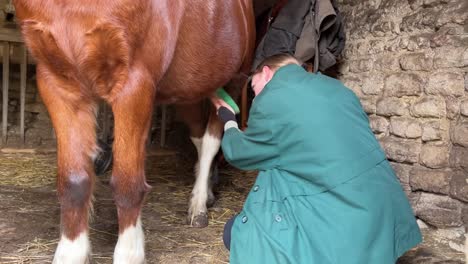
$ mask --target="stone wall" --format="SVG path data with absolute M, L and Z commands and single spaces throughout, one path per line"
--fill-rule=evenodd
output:
M 347 37 L 347 43 L 339 69 L 340 79 L 360 97 L 362 104 L 369 116 L 371 127 L 380 141 L 401 181 L 403 187 L 410 199 L 416 216 L 429 225 L 441 228 L 459 228 L 468 223 L 468 1 L 464 0 L 338 0 L 339 6 L 345 18 Z

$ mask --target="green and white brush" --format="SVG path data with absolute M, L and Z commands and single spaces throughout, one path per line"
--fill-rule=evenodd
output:
M 216 91 L 216 95 L 230 106 L 235 112 L 235 114 L 239 114 L 240 112 L 240 110 L 238 106 L 229 94 L 221 87 Z

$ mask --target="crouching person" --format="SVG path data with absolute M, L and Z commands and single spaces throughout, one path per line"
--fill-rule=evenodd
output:
M 258 170 L 259 174 L 240 213 L 225 225 L 224 240 L 230 252 L 230 264 L 264 263 L 319 264 L 394 264 L 401 255 L 422 241 L 421 234 L 407 198 L 384 153 L 370 128 L 367 116 L 355 94 L 339 81 L 320 74 L 307 73 L 293 56 L 285 55 L 274 55 L 261 63 L 253 75 L 252 88 L 256 96 L 252 105 L 247 128 L 244 132 L 239 130 L 233 110 L 221 99 L 214 97 L 212 101 L 218 109 L 218 115 L 224 123 L 225 132 L 222 142 L 222 149 L 227 161 L 241 170 Z

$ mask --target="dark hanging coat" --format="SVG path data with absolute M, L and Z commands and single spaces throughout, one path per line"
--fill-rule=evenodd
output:
M 323 71 L 336 64 L 336 59 L 341 53 L 345 45 L 345 36 L 342 18 L 340 13 L 336 6 L 335 0 L 288 0 L 286 4 L 275 18 L 256 50 L 255 58 L 252 69 L 254 69 L 266 58 L 273 55 L 281 53 L 288 53 L 293 55 L 301 61 L 306 62 L 314 58 L 314 69 Z

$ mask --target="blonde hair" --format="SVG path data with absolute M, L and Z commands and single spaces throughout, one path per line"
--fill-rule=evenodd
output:
M 297 59 L 292 55 L 285 53 L 281 53 L 283 54 L 278 54 L 268 57 L 260 63 L 252 74 L 253 75 L 254 75 L 261 72 L 264 66 L 268 66 L 271 70 L 275 71 L 279 68 L 290 64 L 295 64 L 300 66 L 303 64 Z

